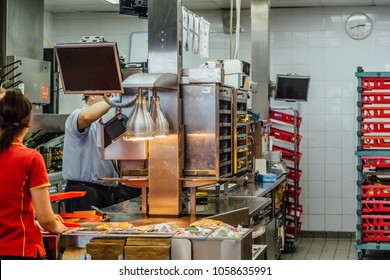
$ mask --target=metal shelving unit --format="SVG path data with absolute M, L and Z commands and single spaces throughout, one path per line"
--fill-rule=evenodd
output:
M 357 157 L 357 227 L 355 248 L 357 255 L 357 259 L 363 259 L 366 250 L 390 250 L 390 135 L 390 114 L 388 113 L 390 109 L 390 72 L 364 72 L 363 67 L 358 67 L 355 74 L 358 83 L 357 90 L 357 149 L 355 153 Z
M 248 143 L 249 127 L 247 117 L 247 110 L 248 90 L 243 89 L 239 88 L 235 88 L 234 92 L 233 103 L 234 128 L 233 130 L 234 140 L 234 156 L 234 175 L 239 176 L 246 172 L 248 168 Z

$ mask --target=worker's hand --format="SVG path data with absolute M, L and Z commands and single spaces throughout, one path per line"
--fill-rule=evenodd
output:
M 57 225 L 59 229 L 59 233 L 61 233 L 67 230 L 67 227 L 63 224 L 64 220 L 60 215 L 56 214 L 55 213 L 55 217 L 57 221 Z
M 64 221 L 64 220 L 59 214 L 55 214 L 55 216 L 56 220 L 57 220 L 63 223 Z
M 61 221 L 57 220 L 56 222 L 57 222 L 58 229 L 58 233 L 62 233 L 66 231 L 67 229 L 67 228 Z
M 116 103 L 120 103 L 121 102 L 120 98 L 121 100 L 120 94 L 116 94 L 111 97 L 111 101 L 115 102 Z

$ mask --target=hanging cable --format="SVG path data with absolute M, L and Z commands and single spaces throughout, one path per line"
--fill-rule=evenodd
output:
M 240 31 L 240 22 L 241 4 L 241 0 L 236 0 L 236 23 L 235 40 L 234 53 L 233 58 L 236 59 L 237 59 L 238 49 L 239 49 Z
M 230 47 L 229 58 L 231 59 L 233 55 L 233 50 L 232 43 L 233 45 L 232 38 L 233 21 L 233 12 L 234 0 L 231 0 L 230 3 L 230 26 L 229 30 L 230 38 Z
M 108 97 L 105 95 L 103 95 L 104 100 L 110 105 L 113 107 L 120 108 L 130 107 L 135 101 L 137 96 L 132 97 L 132 99 L 127 102 L 121 103 L 117 103 L 113 101 Z

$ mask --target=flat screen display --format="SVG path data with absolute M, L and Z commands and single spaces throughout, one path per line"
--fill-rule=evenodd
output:
M 70 44 L 56 44 L 55 51 L 62 82 L 63 90 L 65 94 L 93 94 L 116 93 L 123 93 L 122 80 L 116 43 L 74 43 Z
M 310 76 L 290 75 L 277 75 L 276 88 L 274 99 L 276 100 L 295 101 L 307 101 L 309 88 Z

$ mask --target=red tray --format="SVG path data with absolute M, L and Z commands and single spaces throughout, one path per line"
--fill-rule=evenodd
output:
M 297 137 L 295 138 L 293 133 L 288 133 L 290 132 L 283 131 L 273 128 L 271 128 L 270 131 L 270 136 L 272 136 L 279 140 L 286 141 L 292 143 L 296 143 L 294 144 L 299 145 L 302 137 L 301 135 L 297 135 Z
M 272 110 L 270 110 L 269 114 L 269 118 L 283 122 L 294 125 L 295 120 L 295 116 L 291 114 L 288 114 Z M 297 116 L 296 126 L 299 128 L 301 124 L 302 120 L 302 117 Z
M 390 201 L 382 200 L 362 200 L 361 202 L 362 208 L 362 212 L 365 213 L 370 213 L 379 212 L 390 213 Z
M 374 227 L 389 227 L 390 225 L 390 216 L 386 215 L 361 215 L 362 221 L 362 226 L 367 228 Z
M 295 229 L 294 222 L 290 221 L 287 221 L 285 227 L 285 233 L 286 237 L 293 238 L 294 238 Z M 300 233 L 301 229 L 301 222 L 297 222 L 298 226 L 297 225 L 296 229 L 297 237 Z
M 64 200 L 67 199 L 79 197 L 85 196 L 86 192 L 84 191 L 70 191 L 72 192 L 67 192 L 55 194 L 50 195 L 50 201 Z
M 362 197 L 365 198 L 389 198 L 390 196 L 390 186 L 388 185 L 363 185 L 361 186 L 362 192 Z
M 363 104 L 389 104 L 390 102 L 390 92 L 366 92 L 364 91 L 362 94 L 362 100 Z
M 366 78 L 362 78 L 362 87 L 364 90 L 383 89 L 390 89 L 390 78 L 386 78 L 380 77 L 376 78 L 368 77 L 364 77 Z
M 372 241 L 382 241 L 389 242 L 390 240 L 390 230 L 373 230 L 369 229 L 371 230 L 362 230 L 362 237 L 363 241 L 367 242 Z
M 386 149 L 390 148 L 390 136 L 363 136 L 361 137 L 363 149 L 373 149 L 377 148 L 381 149 L 386 148 Z
M 286 219 L 293 220 L 294 220 L 295 208 L 295 204 L 289 204 L 289 205 L 286 211 Z M 303 209 L 302 205 L 298 204 L 297 207 L 296 215 L 299 220 L 300 220 Z
M 59 214 L 64 220 L 63 224 L 68 227 L 79 227 L 82 223 L 86 223 L 97 222 L 101 221 L 102 217 L 97 215 L 84 213 L 62 213 L 60 214 Z
M 362 156 L 361 159 L 363 168 L 390 168 L 390 157 L 388 156 Z
M 365 121 L 361 122 L 361 132 L 364 133 L 386 133 L 390 132 L 390 122 L 388 121 Z
M 383 107 L 379 106 L 373 106 L 369 105 L 367 106 L 363 106 L 361 109 L 361 114 L 364 119 L 377 118 L 386 118 L 390 117 L 390 107 L 386 106 Z

